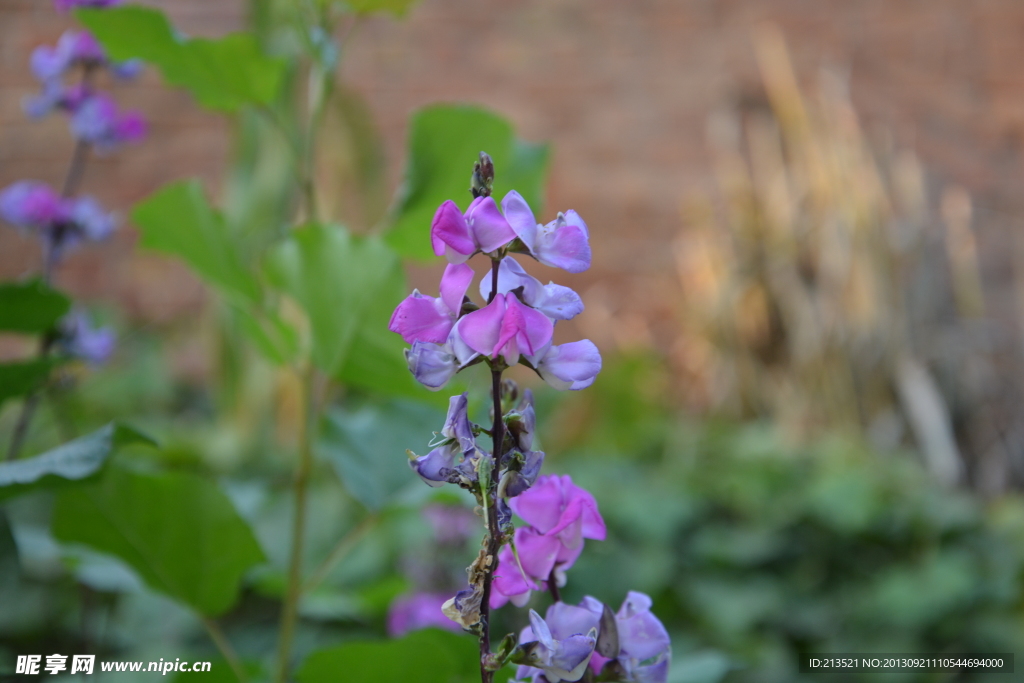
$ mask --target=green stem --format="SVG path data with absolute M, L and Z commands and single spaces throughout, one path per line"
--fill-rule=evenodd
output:
M 211 639 L 227 662 L 239 683 L 249 683 L 241 663 L 240 659 L 217 622 L 207 617 L 201 617 L 201 620 Z
M 313 573 L 311 577 L 303 586 L 303 592 L 309 592 L 316 588 L 339 562 L 345 558 L 358 543 L 376 524 L 379 518 L 375 515 L 369 515 L 342 537 L 335 546 L 327 557 Z
M 319 409 L 316 399 L 315 382 L 315 370 L 311 364 L 304 373 L 305 403 L 298 453 L 299 459 L 293 484 L 295 500 L 292 531 L 292 536 L 286 592 L 281 615 L 278 649 L 278 669 L 276 679 L 277 683 L 287 683 L 291 650 L 298 615 L 298 605 L 301 594 L 302 559 L 305 533 L 308 483 L 312 465 L 312 433 L 318 421 Z

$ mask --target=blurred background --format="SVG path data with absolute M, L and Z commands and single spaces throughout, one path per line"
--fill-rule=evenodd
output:
M 588 309 L 560 333 L 591 338 L 607 361 L 594 390 L 570 396 L 539 395 L 547 470 L 567 471 L 595 493 L 612 533 L 608 543 L 591 543 L 570 577 L 569 600 L 591 593 L 617 606 L 626 585 L 648 592 L 675 639 L 674 681 L 797 681 L 795 652 L 1008 652 L 1024 642 L 1024 506 L 1016 493 L 1024 482 L 1024 192 L 1024 41 L 1024 7 L 1012 0 L 946 1 L 666 0 L 623 3 L 610 0 L 421 1 L 403 18 L 367 17 L 347 36 L 337 108 L 326 115 L 320 178 L 326 214 L 364 231 L 379 221 L 402 177 L 409 114 L 429 102 L 469 102 L 502 112 L 524 140 L 552 143 L 543 222 L 573 207 L 589 224 L 595 264 L 585 273 L 559 279 L 581 293 Z M 254 466 L 273 479 L 286 456 L 296 388 L 267 369 L 246 365 L 222 333 L 223 313 L 185 265 L 136 248 L 130 224 L 109 243 L 77 252 L 56 280 L 118 327 L 123 341 L 110 368 L 83 374 L 69 410 L 85 416 L 130 415 L 168 439 L 179 465 L 235 480 L 232 497 L 266 546 L 285 529 L 272 492 L 245 481 Z M 70 561 L 50 546 L 30 499 L 10 508 L 22 562 L 36 590 L 34 606 L 0 607 L 0 627 L 9 644 L 77 639 L 76 620 L 102 620 L 111 652 L 160 651 L 160 643 L 203 651 L 202 633 L 184 616 L 162 622 L 155 637 L 131 632 L 171 608 L 95 558 Z M 151 70 L 117 96 L 146 115 L 151 133 L 140 148 L 90 162 L 83 188 L 121 211 L 170 180 L 198 175 L 237 220 L 246 220 L 241 181 L 260 135 L 250 121 L 206 114 Z M 29 122 L 21 102 L 37 88 L 27 66 L 32 47 L 53 41 L 74 22 L 38 0 L 0 0 L 0 188 L 23 177 L 59 183 L 73 145 L 59 119 Z M 382 630 L 387 601 L 403 591 L 402 539 L 424 535 L 415 520 L 395 515 L 390 534 L 371 535 L 334 573 L 334 591 L 306 608 L 306 645 Z M 264 2 L 168 0 L 154 3 L 190 36 L 216 36 L 250 27 L 273 41 L 273 14 Z M 253 580 L 225 626 L 243 652 L 257 653 L 265 643 L 273 576 Z M 0 281 L 37 271 L 37 243 L 5 228 L 0 231 Z M 336 500 L 324 484 L 320 547 L 354 520 L 351 499 Z M 387 423 L 416 409 L 375 403 L 351 413 Z M 411 283 L 431 292 L 441 267 L 410 263 Z M 283 427 L 281 441 L 263 442 L 259 425 L 268 413 Z M 58 596 L 54 583 L 89 594 L 87 609 Z M 0 338 L 0 358 L 22 357 L 25 340 Z

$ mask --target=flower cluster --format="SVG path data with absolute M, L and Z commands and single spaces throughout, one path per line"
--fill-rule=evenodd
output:
M 583 539 L 605 540 L 606 528 L 592 494 L 574 484 L 568 475 L 548 475 L 539 478 L 535 486 L 508 502 L 512 510 L 530 525 L 516 528 L 513 543 L 504 547 L 500 553 L 490 600 L 491 608 L 498 608 L 510 601 L 517 606 L 523 606 L 529 601 L 531 590 L 548 590 L 547 582 L 553 580 L 559 588 L 566 584 L 565 572 L 572 567 L 583 550 Z
M 58 192 L 45 183 L 29 180 L 17 181 L 0 192 L 0 218 L 18 228 L 37 234 L 43 242 L 46 265 L 44 271 L 47 278 L 52 267 L 73 247 L 83 242 L 103 240 L 112 233 L 116 225 L 115 217 L 104 209 L 94 197 L 74 195 L 75 186 L 80 178 L 87 150 L 110 151 L 124 143 L 139 141 L 145 134 L 145 122 L 139 112 L 123 112 L 108 94 L 96 90 L 93 84 L 96 70 L 107 69 L 117 78 L 132 78 L 141 70 L 141 63 L 136 60 L 120 63 L 112 62 L 96 39 L 87 31 L 69 30 L 62 35 L 55 45 L 41 45 L 33 51 L 30 61 L 31 70 L 42 88 L 39 94 L 26 100 L 24 104 L 28 116 L 38 119 L 54 111 L 64 111 L 68 117 L 70 130 L 79 143 L 63 192 Z M 117 4 L 114 0 L 55 0 L 56 9 L 66 12 L 74 7 L 105 7 Z
M 646 594 L 630 591 L 616 614 L 593 597 L 586 596 L 577 607 L 559 602 L 550 605 L 543 620 L 535 611 L 530 610 L 530 625 L 521 632 L 519 641 L 533 645 L 524 648 L 523 661 L 516 673 L 515 681 L 531 678 L 534 683 L 580 680 L 588 665 L 595 676 L 631 683 L 665 683 L 671 656 L 670 639 L 662 623 L 650 611 L 652 601 Z
M 510 366 L 521 363 L 535 370 L 544 380 L 557 389 L 583 389 L 592 383 L 601 369 L 601 355 L 589 339 L 555 346 L 552 341 L 555 322 L 570 319 L 584 310 L 583 302 L 573 289 L 552 283 L 545 285 L 527 273 L 509 253 L 527 253 L 540 262 L 578 273 L 589 267 L 591 259 L 587 226 L 575 211 L 568 211 L 546 225 L 537 224 L 530 208 L 519 194 L 512 190 L 502 201 L 503 214 L 490 196 L 476 197 L 464 214 L 450 199 L 438 208 L 431 227 L 431 241 L 436 254 L 445 256 L 449 263 L 441 279 L 438 298 L 426 296 L 416 290 L 395 309 L 388 328 L 413 346 L 406 353 L 409 368 L 417 380 L 431 390 L 441 390 L 457 372 L 485 358 Z M 489 254 L 494 264 L 492 277 L 482 279 L 478 288 L 485 305 L 480 306 L 466 297 L 475 273 L 465 262 L 475 253 Z
M 591 260 L 588 227 L 574 211 L 559 214 L 554 221 L 541 226 L 520 194 L 509 191 L 499 207 L 489 195 L 494 166 L 484 153 L 475 167 L 472 185 L 474 200 L 464 213 L 451 200 L 441 204 L 433 219 L 430 235 L 434 253 L 448 260 L 436 298 L 415 291 L 395 309 L 388 328 L 413 346 L 405 352 L 412 375 L 430 390 L 439 390 L 460 370 L 482 362 L 489 367 L 492 378 L 492 426 L 488 429 L 470 421 L 468 392 L 450 398 L 446 420 L 431 451 L 420 457 L 410 451 L 410 466 L 428 486 L 457 485 L 473 493 L 487 530 L 477 557 L 467 569 L 468 583 L 440 608 L 451 621 L 481 639 L 481 683 L 491 683 L 495 672 L 509 662 L 520 665 L 515 679 L 542 683 L 579 682 L 589 669 L 600 680 L 633 683 L 665 683 L 671 656 L 669 638 L 660 621 L 650 613 L 651 601 L 645 594 L 631 592 L 617 614 L 590 596 L 576 607 L 562 603 L 559 590 L 566 582 L 566 572 L 581 554 L 585 539 L 604 540 L 607 530 L 594 496 L 563 475 L 540 475 L 545 453 L 535 449 L 535 407 L 532 393 L 501 377 L 503 370 L 518 363 L 526 365 L 557 390 L 580 390 L 592 384 L 601 368 L 601 355 L 589 339 L 555 346 L 552 342 L 554 325 L 582 313 L 584 303 L 572 289 L 552 283 L 545 285 L 527 273 L 510 254 L 528 254 L 541 263 L 578 273 L 588 268 Z M 530 625 L 518 635 L 508 634 L 495 653 L 490 650 L 489 612 L 510 602 L 522 608 L 540 590 L 549 590 L 554 601 L 544 619 L 530 609 Z M 427 622 L 436 616 L 436 595 L 408 599 L 395 608 L 396 620 Z M 491 258 L 490 276 L 480 282 L 481 305 L 467 297 L 475 273 L 465 262 L 479 252 Z M 482 433 L 491 438 L 490 453 L 477 443 Z M 527 523 L 515 528 L 513 513 Z

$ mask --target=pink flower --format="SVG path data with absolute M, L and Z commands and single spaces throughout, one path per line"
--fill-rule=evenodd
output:
M 589 340 L 586 339 L 561 345 L 548 345 L 535 355 L 528 358 L 538 373 L 549 385 L 558 390 L 578 390 L 588 387 L 594 382 L 602 367 L 602 358 L 596 346 Z
M 464 316 L 459 325 L 460 337 L 471 349 L 483 355 L 496 359 L 500 354 L 510 366 L 516 364 L 521 354 L 534 355 L 550 342 L 553 332 L 553 322 L 542 313 L 521 303 L 514 294 L 497 294 L 488 306 Z
M 488 196 L 475 198 L 464 215 L 453 201 L 447 200 L 438 209 L 431 224 L 431 242 L 436 255 L 446 257 L 450 263 L 464 263 L 470 256 L 479 251 L 487 253 L 495 251 L 515 238 L 516 234 L 500 211 L 492 198 Z
M 448 264 L 440 283 L 440 299 L 423 295 L 416 290 L 396 307 L 389 324 L 388 330 L 401 334 L 406 343 L 413 343 L 417 341 L 441 344 L 446 342 L 462 307 L 463 299 L 473 277 L 473 270 L 466 264 Z
M 557 267 L 573 273 L 583 272 L 591 266 L 591 250 L 589 244 L 589 232 L 586 224 L 576 212 L 571 210 L 557 215 L 555 220 L 545 225 L 538 224 L 529 206 L 518 192 L 510 191 L 501 202 L 506 219 L 531 255 L 540 262 L 553 267 Z

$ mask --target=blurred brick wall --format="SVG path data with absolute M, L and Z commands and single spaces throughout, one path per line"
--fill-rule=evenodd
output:
M 525 138 L 552 141 L 554 148 L 548 208 L 576 208 L 592 227 L 596 267 L 585 275 L 562 279 L 582 290 L 597 284 L 596 301 L 580 323 L 594 335 L 610 314 L 619 318 L 618 342 L 662 336 L 675 284 L 669 242 L 680 228 L 679 203 L 687 194 L 710 187 L 704 132 L 708 111 L 757 90 L 758 77 L 750 40 L 752 28 L 765 19 L 778 23 L 787 37 L 801 77 L 810 83 L 823 63 L 849 69 L 853 98 L 869 128 L 891 128 L 900 144 L 917 150 L 939 186 L 950 181 L 966 186 L 976 198 L 979 239 L 993 283 L 1006 282 L 1012 235 L 1024 228 L 1024 199 L 1021 148 L 1024 134 L 1024 3 L 1016 0 L 660 0 L 423 0 L 403 22 L 374 17 L 358 27 L 342 72 L 367 97 L 385 133 L 392 180 L 399 180 L 406 121 L 416 107 L 438 100 L 476 102 L 509 115 Z M 182 93 L 164 89 L 150 72 L 138 84 L 118 87 L 121 100 L 144 110 L 153 125 L 149 141 L 91 165 L 84 187 L 122 210 L 167 180 L 198 173 L 215 185 L 229 145 L 225 120 L 199 112 Z M 71 149 L 64 124 L 57 117 L 40 124 L 26 122 L 20 110 L 21 99 L 35 89 L 26 64 L 32 46 L 54 40 L 70 21 L 53 13 L 48 0 L 0 0 L 0 187 L 22 176 L 58 182 Z M 133 238 L 127 230 L 110 246 L 77 255 L 60 275 L 66 285 L 90 297 L 115 298 L 144 319 L 168 320 L 196 307 L 202 293 L 178 266 L 132 254 Z M 242 27 L 246 10 L 242 0 L 164 0 L 158 4 L 189 34 L 214 35 Z M 31 244 L 0 230 L 0 277 L 24 273 L 35 253 Z

